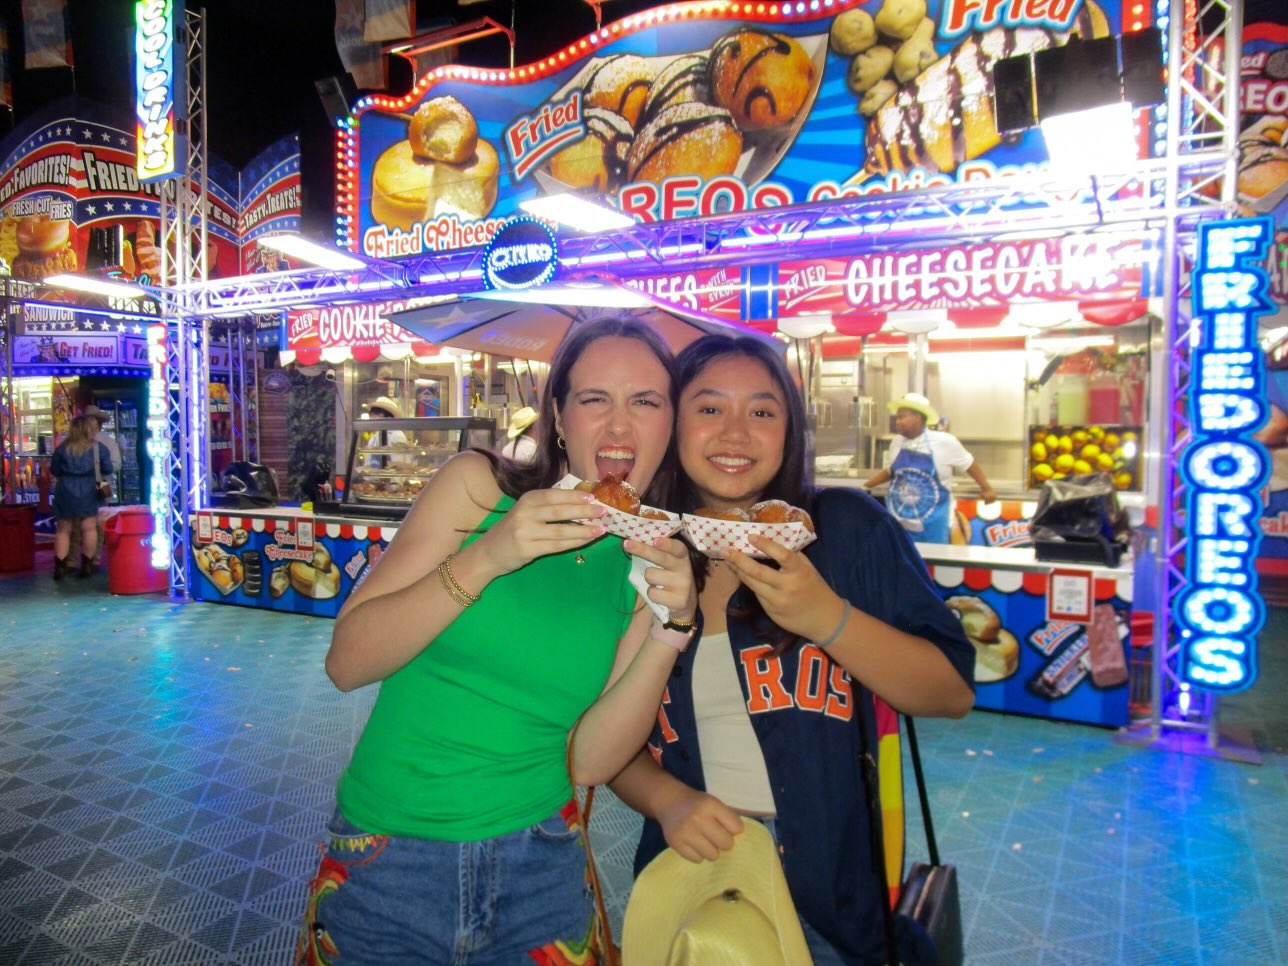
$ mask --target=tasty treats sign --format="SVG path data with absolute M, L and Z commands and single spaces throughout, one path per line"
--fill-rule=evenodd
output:
M 1118 0 L 815 0 L 809 3 L 679 3 L 627 17 L 534 64 L 507 71 L 448 66 L 429 73 L 406 98 L 364 97 L 338 135 L 340 231 L 352 249 L 374 256 L 393 257 L 482 245 L 527 198 L 571 189 L 600 196 L 643 222 L 812 202 L 1015 174 L 1047 159 L 1038 133 L 1001 137 L 992 118 L 992 67 L 1001 58 L 1147 26 L 1148 4 L 1125 25 Z

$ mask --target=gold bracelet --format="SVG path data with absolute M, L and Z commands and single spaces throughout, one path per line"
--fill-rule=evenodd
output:
M 459 595 L 472 604 L 481 599 L 481 595 L 474 595 L 465 590 L 457 581 L 451 568 L 450 562 L 454 554 L 448 554 L 440 566 L 444 569 L 448 580 Z
M 451 599 L 462 608 L 467 608 L 475 602 L 462 597 L 453 586 L 455 582 L 450 579 L 450 573 L 446 559 L 438 566 L 437 571 L 440 580 L 445 590 Z

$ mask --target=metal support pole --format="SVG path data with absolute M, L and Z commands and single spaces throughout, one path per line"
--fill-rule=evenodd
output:
M 18 503 L 17 470 L 18 446 L 13 365 L 13 352 L 14 330 L 12 306 L 9 289 L 9 281 L 6 277 L 3 281 L 3 295 L 0 301 L 0 333 L 4 340 L 4 391 L 3 395 L 5 415 L 0 443 L 5 463 L 3 486 L 4 495 L 8 502 Z

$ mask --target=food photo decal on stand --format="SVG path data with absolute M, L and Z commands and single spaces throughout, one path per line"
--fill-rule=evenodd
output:
M 977 595 L 954 595 L 944 602 L 958 617 L 966 634 L 976 651 L 975 682 L 987 683 L 1004 680 L 1017 672 L 1019 664 L 1019 648 L 1016 636 L 1003 627 L 996 611 Z

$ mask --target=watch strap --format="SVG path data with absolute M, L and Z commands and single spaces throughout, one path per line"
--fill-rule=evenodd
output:
M 671 627 L 655 618 L 650 627 L 650 637 L 680 653 L 685 651 L 695 635 L 696 624 L 685 629 Z

